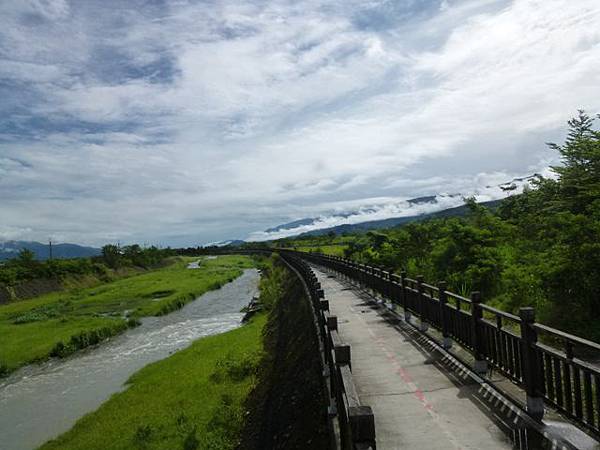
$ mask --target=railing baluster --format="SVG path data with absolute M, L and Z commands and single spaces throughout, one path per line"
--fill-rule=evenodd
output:
M 594 388 L 595 396 L 595 403 L 596 407 L 595 408 L 596 412 L 595 417 L 596 421 L 595 422 L 595 427 L 596 429 L 600 428 L 600 375 L 596 374 L 594 374 L 594 384 L 595 390 Z
M 443 337 L 442 344 L 443 348 L 450 349 L 452 345 L 452 341 L 451 339 L 449 330 L 450 330 L 447 305 L 447 295 L 446 291 L 447 287 L 447 283 L 444 281 L 438 283 L 439 308 L 439 312 L 441 325 L 442 337 Z
M 594 422 L 593 394 L 592 387 L 592 381 L 590 372 L 586 370 L 583 371 L 584 387 L 585 408 L 586 414 L 586 419 L 587 423 L 593 426 Z
M 553 364 L 554 366 L 555 386 L 556 398 L 556 402 L 559 407 L 563 408 L 565 403 L 563 392 L 563 374 L 561 368 L 561 363 L 558 358 L 554 358 Z
M 552 367 L 552 359 L 549 354 L 545 353 L 544 356 L 544 365 L 546 376 L 545 374 L 547 396 L 554 401 L 555 397 L 554 383 L 554 379 Z
M 410 322 L 411 315 L 408 307 L 408 303 L 406 283 L 406 271 L 402 269 L 401 274 L 401 296 L 402 306 L 404 310 L 404 317 L 406 322 Z
M 582 419 L 583 417 L 582 393 L 581 386 L 581 376 L 580 369 L 576 366 L 574 366 L 573 369 L 574 386 L 575 408 L 575 413 L 576 417 Z
M 568 414 L 573 414 L 573 401 L 571 379 L 571 368 L 569 362 L 563 362 L 564 386 L 565 404 L 565 408 Z
M 424 294 L 423 282 L 424 278 L 421 274 L 417 278 L 417 293 L 418 291 L 417 300 L 418 302 L 417 309 L 419 316 L 419 329 L 424 332 L 428 330 L 428 325 L 425 319 L 425 315 L 426 301 Z

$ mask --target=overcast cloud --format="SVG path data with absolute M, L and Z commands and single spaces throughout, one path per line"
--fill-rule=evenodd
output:
M 459 192 L 542 171 L 557 160 L 543 142 L 563 139 L 566 120 L 582 107 L 592 113 L 600 112 L 600 3 L 596 0 L 474 0 L 336 1 L 36 0 L 0 1 L 0 239 L 48 239 L 99 245 L 111 241 L 185 245 L 247 236 L 283 222 L 369 204 L 375 198 L 385 198 L 388 203 L 422 195 Z

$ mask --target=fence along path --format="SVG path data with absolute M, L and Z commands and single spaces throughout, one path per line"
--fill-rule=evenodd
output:
M 408 334 L 399 334 L 398 329 L 382 318 L 379 311 L 369 306 L 357 291 L 350 289 L 339 280 L 331 277 L 321 270 L 313 269 L 329 302 L 331 314 L 337 316 L 340 336 L 352 348 L 352 374 L 361 402 L 371 405 L 374 414 L 378 449 L 468 449 L 509 449 L 513 446 L 504 432 L 487 411 L 471 400 L 480 388 L 478 384 L 450 378 L 432 361 L 427 353 L 414 344 Z
M 600 353 L 600 345 L 535 322 L 534 308 L 521 308 L 519 317 L 484 305 L 478 292 L 474 292 L 470 299 L 449 292 L 442 281 L 436 286 L 426 284 L 421 276 L 411 280 L 403 274 L 395 275 L 377 267 L 368 266 L 335 256 L 304 253 L 303 258 L 337 272 L 383 296 L 403 309 L 405 322 L 411 322 L 411 316 L 418 317 L 418 327 L 422 333 L 431 325 L 442 333 L 441 347 L 449 349 L 453 341 L 471 353 L 475 362 L 469 369 L 484 378 L 490 366 L 505 376 L 524 391 L 523 407 L 527 412 L 528 428 L 551 442 L 552 448 L 597 448 L 600 428 L 600 367 L 575 356 L 590 352 Z M 539 334 L 564 344 L 564 352 L 538 341 Z M 511 404 L 517 399 L 510 392 L 494 388 L 494 396 L 503 397 L 508 393 Z M 553 417 L 547 421 L 542 419 L 548 407 L 554 408 Z M 563 419 L 576 423 L 579 430 Z M 556 412 L 564 417 L 557 422 Z M 581 428 L 590 434 L 582 433 Z

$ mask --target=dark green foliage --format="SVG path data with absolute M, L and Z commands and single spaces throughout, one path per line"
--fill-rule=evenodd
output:
M 221 383 L 226 380 L 236 382 L 240 382 L 244 380 L 248 377 L 257 374 L 261 355 L 257 354 L 251 354 L 247 353 L 240 356 L 240 355 L 235 356 L 230 352 L 216 363 L 215 371 L 211 375 L 211 380 L 216 383 Z
M 183 444 L 183 450 L 197 450 L 199 446 L 200 443 L 196 436 L 196 428 L 195 428 L 189 432 L 186 437 Z
M 146 448 L 152 436 L 152 430 L 151 426 L 147 425 L 139 426 L 134 433 L 133 440 L 134 446 L 138 448 Z
M 175 254 L 171 249 L 159 249 L 155 247 L 143 248 L 137 245 L 128 246 L 121 248 L 115 245 L 108 245 L 102 248 L 102 256 L 88 258 L 58 259 L 42 261 L 37 261 L 30 250 L 24 249 L 20 252 L 18 257 L 7 261 L 0 267 L 0 284 L 13 286 L 21 282 L 37 279 L 56 279 L 61 280 L 68 276 L 75 276 L 92 275 L 102 279 L 107 279 L 111 269 L 117 269 L 123 267 L 131 267 L 152 268 L 159 264 L 166 258 Z
M 104 327 L 99 329 L 84 331 L 76 335 L 72 336 L 68 343 L 64 344 L 61 340 L 56 344 L 50 353 L 50 356 L 62 358 L 67 356 L 77 351 L 90 346 L 96 345 L 108 338 L 118 334 L 128 327 L 137 326 L 138 322 L 134 320 L 125 322 L 121 321 L 115 322 L 115 326 L 111 327 Z
M 114 269 L 119 267 L 121 264 L 121 253 L 119 247 L 116 245 L 110 244 L 102 247 L 102 258 L 105 264 L 109 267 Z
M 42 321 L 63 316 L 73 310 L 73 306 L 71 302 L 67 300 L 52 304 L 48 304 L 14 315 L 12 319 L 12 324 L 24 324 L 34 322 Z
M 171 249 L 160 249 L 154 246 L 143 248 L 136 244 L 122 247 L 114 245 L 107 245 L 102 248 L 102 257 L 106 265 L 112 268 L 116 268 L 124 266 L 136 266 L 145 268 L 149 268 L 159 263 L 168 256 L 175 255 Z
M 261 277 L 260 284 L 260 303 L 265 310 L 271 310 L 283 294 L 283 283 L 287 276 L 287 272 L 278 261 L 278 256 L 274 254 L 270 259 L 267 264 L 261 267 L 264 276 Z

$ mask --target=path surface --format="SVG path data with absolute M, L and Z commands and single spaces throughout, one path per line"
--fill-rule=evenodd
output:
M 354 289 L 343 281 L 321 270 L 314 268 L 323 288 L 332 313 L 338 317 L 339 333 L 343 341 L 351 346 L 352 358 L 352 372 L 361 402 L 372 407 L 375 415 L 377 450 L 396 449 L 427 449 L 432 450 L 463 449 L 512 449 L 510 440 L 500 427 L 494 414 L 477 398 L 478 384 L 461 379 L 435 362 L 435 356 L 426 351 L 406 326 L 397 326 L 384 318 L 387 307 L 377 308 L 369 301 L 366 293 Z

